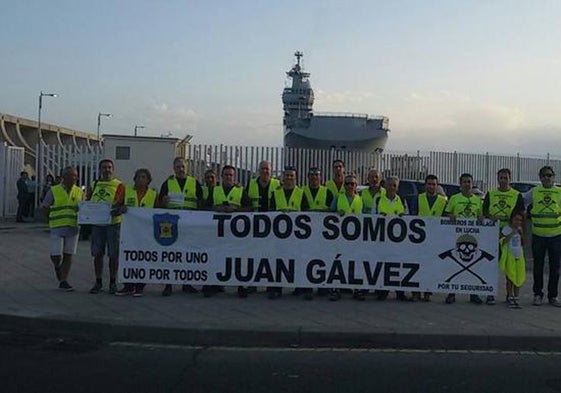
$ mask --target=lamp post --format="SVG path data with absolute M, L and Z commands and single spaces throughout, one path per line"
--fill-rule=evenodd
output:
M 36 189 L 34 200 L 34 206 L 38 199 L 39 193 L 42 192 L 43 173 L 42 152 L 43 144 L 44 144 L 42 135 L 41 122 L 41 117 L 43 97 L 57 97 L 57 94 L 53 93 L 44 93 L 41 90 L 39 95 L 38 116 L 38 138 L 36 156 L 36 172 L 37 176 L 36 181 L 38 185 Z
M 112 115 L 113 114 L 105 113 L 98 113 L 97 120 L 97 138 L 99 143 L 100 133 L 101 117 L 111 117 Z
M 135 125 L 134 130 L 134 135 L 136 138 L 137 134 L 137 130 L 140 129 L 145 129 L 145 126 L 141 125 Z
M 53 93 L 44 93 L 41 91 L 39 96 L 38 117 L 38 143 L 41 145 L 43 141 L 42 135 L 41 124 L 41 119 L 42 105 L 43 97 L 57 97 L 57 94 Z

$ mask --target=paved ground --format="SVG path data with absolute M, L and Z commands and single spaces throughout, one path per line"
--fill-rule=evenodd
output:
M 44 224 L 0 222 L 0 331 L 14 331 L 37 333 L 85 335 L 99 340 L 156 342 L 210 346 L 319 346 L 342 347 L 542 350 L 561 351 L 561 310 L 547 305 L 536 307 L 531 305 L 531 276 L 522 292 L 522 310 L 513 310 L 506 307 L 502 293 L 496 306 L 468 304 L 467 297 L 459 296 L 456 305 L 444 305 L 442 295 L 434 295 L 432 303 L 401 303 L 394 300 L 379 303 L 370 297 L 364 302 L 352 301 L 349 296 L 338 302 L 330 302 L 325 298 L 317 297 L 310 303 L 286 293 L 281 299 L 270 300 L 262 293 L 240 300 L 232 290 L 209 299 L 199 294 L 182 294 L 177 286 L 173 297 L 165 298 L 160 295 L 162 286 L 151 285 L 146 287 L 146 297 L 140 298 L 110 296 L 107 292 L 92 296 L 87 292 L 93 283 L 93 269 L 88 242 L 81 241 L 69 280 L 78 291 L 69 293 L 59 291 L 48 256 L 48 230 Z

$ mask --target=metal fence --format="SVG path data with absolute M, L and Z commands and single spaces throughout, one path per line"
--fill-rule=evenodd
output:
M 35 169 L 39 179 L 45 180 L 48 173 L 54 177 L 58 176 L 65 167 L 70 166 L 77 168 L 78 172 L 78 186 L 84 186 L 90 184 L 93 180 L 97 178 L 97 169 L 98 163 L 103 156 L 103 151 L 101 147 L 97 146 L 88 147 L 86 146 L 78 147 L 69 145 L 65 146 L 55 145 L 42 145 L 39 151 L 39 159 L 37 160 Z
M 24 148 L 20 147 L 15 147 L 9 146 L 5 143 L 0 143 L 0 217 L 12 216 L 16 214 L 18 204 L 17 197 L 17 181 L 20 177 L 20 173 L 24 168 Z
M 558 172 L 561 168 L 561 159 L 553 159 L 548 155 L 544 157 L 524 157 L 519 154 L 511 156 L 485 153 L 480 154 L 453 152 L 394 152 L 372 153 L 330 150 L 320 150 L 272 147 L 228 146 L 222 145 L 188 145 L 186 155 L 190 163 L 190 173 L 201 180 L 205 170 L 211 168 L 217 170 L 222 166 L 228 164 L 237 167 L 240 184 L 246 184 L 250 177 L 255 175 L 260 161 L 271 161 L 273 176 L 280 176 L 284 165 L 292 165 L 297 167 L 301 183 L 306 182 L 305 175 L 310 167 L 316 166 L 322 169 L 324 180 L 332 177 L 332 161 L 340 158 L 346 165 L 346 172 L 355 174 L 361 183 L 366 183 L 369 169 L 377 168 L 385 175 L 395 175 L 402 179 L 423 180 L 427 174 L 436 174 L 442 183 L 458 183 L 461 173 L 470 173 L 474 178 L 475 184 L 484 190 L 497 186 L 497 171 L 502 168 L 509 168 L 512 172 L 512 181 L 538 181 L 538 170 L 545 165 L 551 165 Z
M 301 149 L 294 148 L 218 145 L 187 145 L 185 153 L 189 166 L 189 173 L 202 181 L 205 170 L 212 168 L 219 172 L 221 167 L 227 164 L 232 165 L 238 169 L 239 183 L 244 184 L 257 173 L 258 163 L 265 160 L 271 162 L 273 175 L 279 178 L 285 165 L 295 166 L 298 170 L 300 183 L 305 184 L 307 170 L 313 166 L 321 168 L 324 180 L 332 177 L 332 161 L 340 158 L 346 165 L 346 173 L 354 173 L 362 184 L 366 184 L 368 171 L 373 168 L 379 169 L 384 175 L 395 175 L 402 179 L 421 180 L 428 174 L 436 174 L 443 183 L 458 183 L 459 177 L 462 173 L 472 173 L 476 184 L 484 190 L 497 186 L 496 175 L 498 170 L 505 167 L 511 169 L 513 181 L 535 181 L 540 167 L 551 164 L 557 172 L 561 171 L 561 160 L 549 157 L 524 157 L 518 154 L 510 156 L 504 155 L 462 153 L 458 152 L 397 152 L 369 153 L 352 151 Z M 71 165 L 79 169 L 79 185 L 89 185 L 97 176 L 97 164 L 104 154 L 101 147 L 42 146 L 36 168 L 39 178 L 45 179 L 47 174 L 57 175 L 63 167 Z M 169 166 L 171 172 L 173 157 L 169 157 Z

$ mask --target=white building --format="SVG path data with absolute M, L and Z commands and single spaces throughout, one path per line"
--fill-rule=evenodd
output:
M 150 186 L 158 190 L 163 182 L 173 173 L 173 159 L 178 156 L 185 157 L 185 146 L 192 137 L 188 136 L 182 140 L 175 138 L 103 134 L 103 143 L 104 157 L 112 159 L 115 165 L 115 177 L 127 184 L 133 184 L 133 180 L 134 172 L 140 168 L 146 168 L 152 173 L 152 182 Z

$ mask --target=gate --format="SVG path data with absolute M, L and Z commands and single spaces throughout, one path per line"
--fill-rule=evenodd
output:
M 7 146 L 7 143 L 2 143 L 0 147 L 0 209 L 1 217 L 4 218 L 16 215 L 18 203 L 17 200 L 17 188 L 16 183 L 20 176 L 20 172 L 24 170 L 24 148 Z

